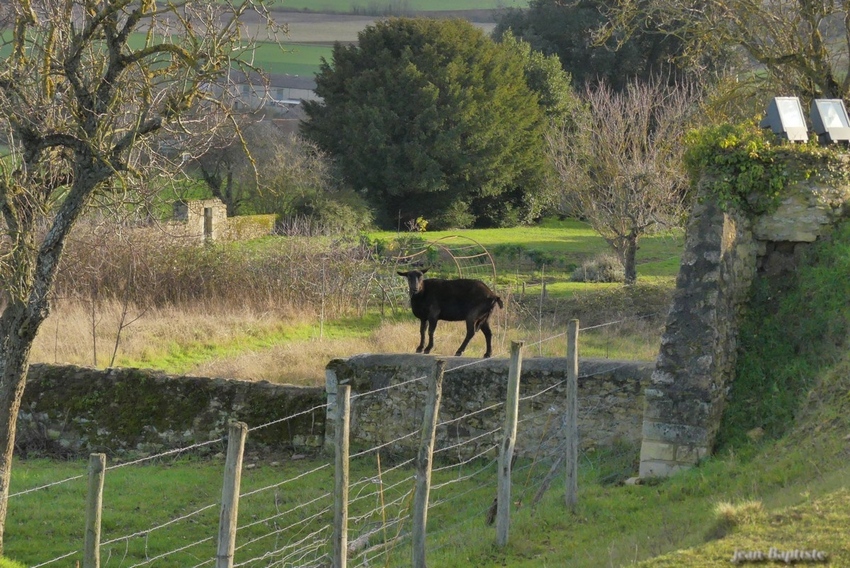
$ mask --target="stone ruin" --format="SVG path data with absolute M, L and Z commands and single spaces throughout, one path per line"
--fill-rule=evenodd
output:
M 646 390 L 640 462 L 640 477 L 664 477 L 694 465 L 711 453 L 729 389 L 734 378 L 737 350 L 738 322 L 755 278 L 780 276 L 785 271 L 793 271 L 806 247 L 828 232 L 835 223 L 847 216 L 850 186 L 819 183 L 811 179 L 790 185 L 777 211 L 752 220 L 737 211 L 724 212 L 710 199 L 698 199 L 686 231 L 686 241 L 676 285 L 676 290 L 650 384 Z

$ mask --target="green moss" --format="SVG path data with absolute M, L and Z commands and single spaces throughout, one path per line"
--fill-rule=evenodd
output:
M 706 184 L 707 196 L 716 200 L 723 210 L 734 207 L 753 216 L 771 212 L 777 207 L 788 185 L 793 182 L 814 178 L 823 180 L 847 182 L 848 176 L 845 165 L 846 154 L 834 148 L 819 146 L 815 140 L 805 144 L 778 144 L 776 136 L 758 127 L 755 121 L 740 124 L 715 126 L 690 132 L 686 138 L 687 150 L 684 158 L 692 180 Z
M 253 427 L 277 421 L 286 416 L 295 416 L 252 434 L 252 443 L 279 448 L 292 446 L 296 436 L 311 436 L 321 434 L 324 429 L 324 412 L 322 408 L 308 412 L 324 403 L 324 392 L 314 388 L 281 387 L 277 385 L 192 377 L 170 377 L 158 372 L 138 369 L 116 369 L 101 371 L 77 367 L 56 367 L 38 366 L 35 370 L 39 378 L 31 381 L 25 394 L 24 407 L 47 413 L 54 422 L 65 420 L 66 426 L 86 439 L 91 449 L 104 451 L 135 450 L 139 444 L 170 447 L 208 440 L 217 431 L 224 434 L 228 420 L 242 420 Z
M 718 436 L 718 446 L 739 445 L 747 443 L 747 432 L 760 427 L 769 438 L 781 437 L 794 423 L 794 419 L 814 381 L 824 376 L 841 361 L 850 328 L 850 308 L 846 300 L 850 292 L 850 223 L 845 222 L 834 230 L 831 236 L 813 245 L 804 263 L 791 275 L 785 274 L 777 280 L 762 279 L 754 288 L 747 312 L 740 326 L 736 375 Z

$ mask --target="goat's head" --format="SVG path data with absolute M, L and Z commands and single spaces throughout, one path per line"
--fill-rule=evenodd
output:
M 403 272 L 398 271 L 397 274 L 407 279 L 409 290 L 409 294 L 412 296 L 422 291 L 424 279 L 424 275 L 429 269 L 425 268 L 421 270 L 414 270 Z

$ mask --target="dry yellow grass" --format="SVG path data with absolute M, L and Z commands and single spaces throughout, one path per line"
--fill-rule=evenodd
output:
M 316 314 L 292 309 L 258 312 L 251 309 L 197 306 L 192 309 L 163 308 L 143 311 L 130 307 L 122 322 L 122 306 L 116 302 L 99 305 L 93 313 L 89 303 L 61 302 L 41 328 L 31 354 L 32 363 L 72 364 L 99 368 L 116 367 L 154 368 L 169 373 L 316 386 L 324 384 L 324 369 L 331 359 L 365 353 L 413 353 L 419 338 L 419 323 L 406 311 L 396 318 L 373 319 L 367 324 L 355 317 L 343 331 L 330 321 L 322 327 Z M 566 351 L 565 329 L 569 318 L 545 316 L 543 323 L 520 318 L 509 305 L 493 314 L 493 357 L 508 357 L 511 341 L 525 341 L 527 356 L 563 356 Z M 652 360 L 657 350 L 658 329 L 629 329 L 603 328 L 581 335 L 582 356 Z M 465 326 L 460 322 L 440 322 L 436 331 L 434 354 L 452 356 L 464 338 Z M 483 336 L 479 333 L 471 340 L 465 355 L 479 358 L 485 349 Z

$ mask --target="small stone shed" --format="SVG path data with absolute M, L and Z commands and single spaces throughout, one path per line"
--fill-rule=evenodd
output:
M 221 200 L 214 198 L 204 200 L 178 201 L 173 204 L 173 217 L 175 221 L 185 223 L 187 232 L 192 235 L 199 235 L 204 240 L 220 240 L 227 227 L 227 211 L 226 206 Z

